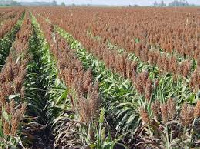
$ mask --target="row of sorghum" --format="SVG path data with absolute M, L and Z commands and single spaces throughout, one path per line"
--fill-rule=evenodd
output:
M 146 80 L 141 80 L 140 76 L 141 76 L 146 72 L 141 73 L 137 73 L 137 62 L 135 62 L 131 60 L 128 59 L 128 55 L 126 54 L 118 54 L 118 52 L 114 50 L 109 50 L 107 47 L 106 43 L 103 43 L 99 41 L 89 38 L 91 37 L 86 36 L 86 33 L 79 28 L 80 29 L 76 29 L 74 25 L 74 29 L 69 31 L 74 33 L 72 35 L 79 41 L 80 41 L 87 50 L 99 59 L 104 61 L 107 68 L 108 68 L 117 73 L 118 73 L 124 77 L 130 79 L 136 87 L 136 88 L 140 94 L 144 95 L 148 101 L 152 98 L 151 97 L 153 90 L 153 83 L 149 78 Z M 64 26 L 64 21 L 63 24 L 60 24 L 63 28 Z M 54 20 L 53 21 L 55 24 L 55 20 L 59 21 L 56 19 Z M 57 22 L 56 23 L 57 24 L 61 21 Z
M 100 104 L 100 100 L 98 90 L 98 82 L 93 83 L 92 73 L 91 69 L 85 70 L 84 69 L 82 62 L 78 59 L 74 51 L 75 50 L 70 49 L 70 48 L 66 41 L 58 34 L 56 32 L 53 25 L 48 24 L 44 19 L 36 15 L 35 15 L 47 40 L 50 45 L 50 49 L 52 53 L 57 61 L 57 67 L 59 71 L 59 76 L 70 89 L 72 90 L 69 96 L 72 106 L 78 113 L 80 117 L 80 121 L 85 123 L 88 124 L 94 120 L 95 120 L 96 116 L 97 116 Z M 74 92 L 75 90 L 75 96 L 73 92 Z
M 0 22 L 3 21 L 7 20 L 5 19 L 14 18 L 16 15 L 16 13 L 17 15 L 20 10 L 21 12 L 21 9 L 17 8 L 12 9 L 14 8 L 3 8 L 5 9 L 1 9 L 0 12 Z
M 162 124 L 166 124 L 166 123 L 174 120 L 178 120 L 182 125 L 187 127 L 190 126 L 195 118 L 199 118 L 200 116 L 200 101 L 197 102 L 195 107 L 192 106 L 188 104 L 184 103 L 181 107 L 181 109 L 179 113 L 178 111 L 176 103 L 174 99 L 170 98 L 167 102 L 162 104 L 157 100 L 156 101 L 152 103 L 151 108 L 153 115 L 152 114 L 153 118 L 154 119 L 150 118 L 149 114 L 144 108 L 140 108 L 140 113 L 142 120 L 145 124 L 149 124 L 153 122 L 151 121 L 156 121 L 161 123 Z
M 148 47 L 149 47 L 148 45 L 144 46 L 143 47 L 141 43 L 137 43 L 139 44 L 135 44 L 134 48 L 134 52 L 136 56 L 140 58 L 143 62 L 148 62 L 149 64 L 158 66 L 160 71 L 166 73 L 168 72 L 174 74 L 174 75 L 178 75 L 182 76 L 186 78 L 189 74 L 190 75 L 192 64 L 191 66 L 191 61 L 187 60 L 180 62 L 179 63 L 175 56 L 169 56 L 165 53 L 161 53 L 157 50 L 155 49 L 149 50 Z
M 169 72 L 174 74 L 175 76 L 180 75 L 186 78 L 190 73 L 192 65 L 189 60 L 182 61 L 181 64 L 176 57 L 177 56 L 169 55 L 165 52 L 161 53 L 158 49 L 152 49 L 152 43 L 147 39 L 151 38 L 155 38 L 160 40 L 160 36 L 156 35 L 160 32 L 157 31 L 155 36 L 151 35 L 148 35 L 156 29 L 154 22 L 158 23 L 158 27 L 163 26 L 166 21 L 165 17 L 170 17 L 165 11 L 161 10 L 166 16 L 155 14 L 152 15 L 152 12 L 156 13 L 159 10 L 153 9 L 149 9 L 145 10 L 143 9 L 139 10 L 121 9 L 123 10 L 115 9 L 110 10 L 98 9 L 94 11 L 98 13 L 93 13 L 92 9 L 88 8 L 87 10 L 83 9 L 70 10 L 62 9 L 52 9 L 44 9 L 46 10 L 40 9 L 33 10 L 44 16 L 49 18 L 53 23 L 58 25 L 62 28 L 66 30 L 70 33 L 78 40 L 81 33 L 86 38 L 87 32 L 91 32 L 94 36 L 101 36 L 102 41 L 106 43 L 107 38 L 111 43 L 115 43 L 129 52 L 134 52 L 136 56 L 140 58 L 143 62 L 147 62 L 154 65 L 158 66 L 161 72 Z M 165 24 L 169 25 L 177 19 L 176 13 L 179 13 L 172 8 L 168 13 L 173 16 L 170 23 L 168 22 Z M 185 27 L 182 20 L 186 14 L 182 14 L 184 15 L 178 21 Z M 176 32 L 176 30 L 170 29 L 169 33 Z M 135 43 L 136 38 L 140 39 L 139 43 Z M 192 28 L 193 31 L 198 29 L 191 26 L 188 28 Z M 192 11 L 195 15 L 197 12 L 189 9 L 188 12 Z M 55 17 L 54 13 L 61 14 L 57 17 Z M 170 45 L 171 51 L 174 49 L 173 45 Z M 156 21 L 154 17 L 157 19 L 159 18 L 161 22 Z M 191 31 L 189 37 L 193 38 Z M 138 26 L 138 20 L 142 24 Z M 184 33 L 182 28 L 179 32 Z M 128 13 L 122 13 L 122 10 Z M 162 35 L 164 31 L 160 30 Z M 187 35 L 178 35 L 182 37 Z M 114 16 L 110 16 L 111 12 Z M 70 13 L 63 13 L 68 11 Z M 142 20 L 141 17 L 145 17 Z M 142 38 L 145 36 L 146 39 Z M 83 11 L 85 13 L 80 13 Z M 106 14 L 100 15 L 102 13 Z M 193 49 L 189 51 L 194 51 Z M 145 27 L 149 26 L 150 28 Z M 136 19 L 137 21 L 133 20 Z
M 200 31 L 199 27 L 199 23 L 200 18 L 198 14 L 198 9 L 182 8 L 176 9 L 172 8 L 165 10 L 157 8 L 149 8 L 131 9 L 127 8 L 121 9 L 113 8 L 108 10 L 106 9 L 100 8 L 93 10 L 93 8 L 83 9 L 85 8 L 74 9 L 72 8 L 67 10 L 62 8 L 61 9 L 51 8 L 45 10 L 38 8 L 36 11 L 42 15 L 48 15 L 51 20 L 58 25 L 65 28 L 67 30 L 72 34 L 80 28 L 82 33 L 84 26 L 96 36 L 100 36 L 109 39 L 111 42 L 126 48 L 132 47 L 130 50 L 134 50 L 131 45 L 137 37 L 141 41 L 147 44 L 161 48 L 166 52 L 173 53 L 171 52 L 175 51 L 184 57 L 186 55 L 191 57 L 195 57 L 199 55 L 200 42 L 199 41 L 200 39 L 198 33 Z M 60 15 L 54 18 L 54 14 L 58 14 Z
M 80 41 L 87 50 L 99 59 L 104 61 L 106 66 L 106 67 L 110 69 L 116 73 L 118 73 L 124 77 L 127 78 L 129 78 L 136 87 L 136 88 L 140 94 L 144 95 L 148 101 L 152 98 L 151 97 L 153 89 L 153 82 L 149 79 L 149 75 L 148 72 L 146 72 L 138 73 L 137 70 L 137 62 L 133 61 L 129 59 L 127 54 L 117 54 L 119 53 L 115 50 L 109 50 L 106 45 L 106 44 L 92 39 L 87 37 L 87 35 L 85 38 L 85 33 L 83 32 L 79 32 L 77 33 L 75 32 L 78 41 Z M 141 77 L 145 75 L 145 73 L 147 78 L 145 79 L 141 79 Z
M 190 142 L 190 138 L 194 138 L 193 139 L 192 143 L 199 141 L 194 136 L 198 134 L 199 132 L 199 128 L 198 130 L 199 125 L 200 109 L 200 101 L 197 102 L 195 106 L 192 106 L 186 103 L 182 103 L 184 104 L 178 108 L 174 99 L 170 98 L 166 103 L 162 103 L 162 104 L 157 100 L 151 104 L 150 112 L 151 110 L 152 112 L 152 116 L 144 107 L 140 108 L 140 114 L 142 121 L 142 127 L 148 129 L 142 129 L 141 136 L 141 138 L 143 138 L 144 143 L 148 140 L 158 140 L 153 143 L 155 143 L 162 148 L 163 148 L 163 144 L 167 142 L 165 142 L 165 137 L 169 137 L 170 135 L 170 142 L 178 141 L 179 142 L 180 140 L 180 144 L 174 144 L 175 146 L 178 145 L 182 145 L 183 142 Z
M 96 15 L 90 15 L 90 22 L 94 22 L 90 26 L 95 35 L 100 35 L 111 39 L 112 42 L 117 44 L 123 47 L 127 47 L 131 43 L 130 41 L 134 38 L 138 38 L 142 41 L 146 43 L 150 43 L 150 45 L 157 45 L 165 51 L 171 53 L 175 50 L 183 56 L 185 55 L 190 56 L 198 55 L 200 46 L 198 33 L 199 29 L 199 25 L 198 23 L 199 19 L 197 11 L 191 9 L 187 9 L 189 12 L 177 16 L 179 14 L 179 10 L 175 12 L 171 8 L 171 12 L 167 12 L 167 14 L 162 10 L 153 9 L 147 10 L 141 9 L 139 14 L 132 13 L 128 15 L 121 13 L 122 14 L 117 13 L 124 10 L 120 10 L 115 14 L 120 17 L 113 18 L 108 15 L 103 15 L 102 19 L 96 19 Z M 188 20 L 190 25 L 186 25 L 186 17 Z M 157 16 L 160 12 L 166 15 Z M 80 18 L 85 19 L 83 16 L 79 16 Z M 187 14 L 192 14 L 188 16 Z M 133 12 L 136 10 L 132 10 Z M 89 19 L 85 20 L 88 21 Z M 102 13 L 103 12 L 97 12 Z
M 16 16 L 14 18 L 10 18 L 6 19 L 2 26 L 0 28 L 0 39 L 4 37 L 5 34 L 11 30 L 20 18 L 22 16 L 23 10 L 18 11 L 14 12 L 16 13 Z
M 26 103 L 24 103 L 22 99 L 24 98 L 24 88 L 23 86 L 24 78 L 26 74 L 26 68 L 27 64 L 30 59 L 30 57 L 27 50 L 28 49 L 29 39 L 31 35 L 32 31 L 31 25 L 28 14 L 27 14 L 20 30 L 17 34 L 16 37 L 16 41 L 13 43 L 12 48 L 8 57 L 7 57 L 5 65 L 4 65 L 0 74 L 0 108 L 1 115 L 0 113 L 0 118 L 2 122 L 2 127 L 4 135 L 8 135 L 15 136 L 19 125 L 21 120 L 22 120 L 26 109 Z M 20 101 L 15 101 L 14 99 L 10 100 L 9 97 L 11 95 L 17 95 L 15 94 L 20 94 Z M 2 112 L 6 112 L 12 118 L 9 120 L 5 119 L 5 118 L 6 117 L 2 116 Z

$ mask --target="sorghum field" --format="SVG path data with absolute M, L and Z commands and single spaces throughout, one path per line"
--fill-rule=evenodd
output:
M 200 8 L 196 7 L 180 8 L 127 7 L 4 7 L 0 7 L 0 14 L 0 145 L 1 149 L 90 149 L 179 149 L 200 148 Z

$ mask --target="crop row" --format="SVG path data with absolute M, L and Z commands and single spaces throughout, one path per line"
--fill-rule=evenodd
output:
M 3 21 L 5 21 L 5 19 L 11 18 L 15 17 L 19 10 L 20 11 L 22 10 L 20 9 L 12 9 L 8 8 L 6 9 L 1 9 L 0 12 L 0 23 L 2 24 Z
M 160 65 L 159 69 L 155 68 L 150 65 L 146 65 L 143 61 L 136 59 L 138 58 L 134 55 L 130 55 L 134 58 L 130 58 L 133 60 L 130 60 L 129 55 L 126 53 L 119 54 L 116 50 L 109 50 L 108 46 L 106 44 L 99 40 L 93 40 L 92 38 L 88 37 L 84 31 L 80 33 L 78 28 L 75 28 L 74 35 L 84 46 L 84 47 L 96 56 L 101 60 L 105 62 L 107 67 L 113 69 L 115 73 L 116 72 L 117 72 L 126 78 L 129 78 L 136 86 L 140 93 L 144 93 L 146 81 L 145 80 L 138 77 L 141 71 L 144 71 L 144 69 L 149 69 L 149 74 L 147 73 L 146 75 L 154 79 L 158 78 L 157 82 L 159 82 L 159 78 L 163 80 L 163 76 L 166 76 L 168 79 L 165 79 L 166 83 L 170 78 L 174 80 L 177 76 L 169 77 L 169 74 L 163 75 L 159 73 L 162 70 L 170 71 L 170 69 L 181 74 L 186 77 L 190 72 L 190 66 L 191 68 L 190 62 L 186 61 L 187 62 L 182 62 L 182 65 L 176 65 L 176 61 L 175 59 L 171 58 L 170 60 L 175 62 L 175 63 L 168 61 L 166 56 L 162 56 L 158 54 L 159 59 L 155 57 L 154 60 L 158 60 Z M 192 78 L 190 83 L 183 84 L 183 86 L 187 86 L 187 90 L 189 90 L 189 84 L 191 89 L 198 89 L 198 82 L 194 83 L 198 79 L 197 75 L 192 75 Z M 150 100 L 151 98 L 151 93 L 154 87 L 151 85 L 147 83 L 146 93 L 146 97 L 149 96 L 147 99 Z M 56 24 L 60 24 L 62 27 L 66 27 L 62 21 L 58 21 L 60 22 L 56 22 Z M 177 81 L 172 81 L 175 82 L 181 82 L 179 81 L 185 82 L 184 79 L 179 79 L 178 77 Z M 143 54 L 144 59 L 147 58 L 147 54 Z M 179 87 L 181 91 L 183 89 L 182 88 L 179 83 Z M 51 18 L 54 20 L 53 23 L 56 19 Z M 67 30 L 67 27 L 63 29 Z M 154 56 L 157 54 L 151 54 Z M 164 68 L 162 69 L 160 71 L 160 68 Z M 164 95 L 164 99 L 165 97 L 167 95 Z M 176 67 L 179 66 L 179 68 Z M 85 27 L 80 27 L 83 28 Z M 142 50 L 137 50 L 140 51 Z M 154 52 L 156 51 L 151 51 Z M 156 97 L 159 98 L 161 97 Z
M 198 50 L 194 49 L 190 52 L 177 46 L 180 42 L 188 45 L 194 45 L 199 39 L 197 34 L 198 30 L 198 18 L 196 9 L 159 9 L 149 8 L 145 9 L 113 8 L 96 8 L 97 12 L 93 12 L 93 8 L 44 8 L 33 7 L 26 10 L 24 16 L 24 9 L 6 10 L 9 15 L 5 16 L 2 26 L 6 24 L 7 20 L 15 20 L 2 36 L 1 44 L 3 53 L 1 59 L 3 67 L 0 74 L 0 92 L 1 96 L 0 129 L 0 144 L 2 148 L 18 147 L 27 148 L 141 148 L 171 148 L 198 147 L 199 133 L 200 102 L 198 93 L 199 89 L 199 81 Z M 177 20 L 177 26 L 171 24 Z M 165 22 L 167 18 L 171 18 L 169 22 Z M 184 19 L 187 15 L 186 25 Z M 61 14 L 56 16 L 55 13 Z
M 13 18 L 6 19 L 6 20 L 3 24 L 2 26 L 1 24 L 0 33 L 0 39 L 2 39 L 5 34 L 10 31 L 17 22 L 22 15 L 23 14 L 23 10 L 19 10 L 21 11 L 17 12 L 16 16 Z
M 114 51 L 110 51 L 107 49 L 107 45 L 103 44 L 98 40 L 96 41 L 86 36 L 86 32 L 78 32 L 81 30 L 75 27 L 78 23 L 77 21 L 75 26 L 71 25 L 74 27 L 71 31 L 84 46 L 89 52 L 95 55 L 99 60 L 103 60 L 108 68 L 115 71 L 112 72 L 116 72 L 118 73 L 122 76 L 126 78 L 127 77 L 129 78 L 131 75 L 131 81 L 134 76 L 132 73 L 136 73 L 137 77 L 136 77 L 137 82 L 134 82 L 133 80 L 133 84 L 136 84 L 136 88 L 137 88 L 139 93 L 141 93 L 146 90 L 146 97 L 151 96 L 152 91 L 148 94 L 149 89 L 151 90 L 152 90 L 152 84 L 151 86 L 150 84 L 148 89 L 148 76 L 149 76 L 148 72 L 141 73 L 141 75 L 134 71 L 134 68 L 132 64 L 132 61 L 128 59 L 127 54 L 123 54 L 121 55 L 117 53 L 119 52 Z M 65 36 L 65 39 L 68 40 L 68 44 L 70 44 L 74 48 L 73 44 L 77 44 L 72 42 L 74 42 L 74 40 L 69 34 L 65 33 L 62 29 L 58 28 L 58 32 L 60 32 L 62 36 Z M 48 15 L 43 18 L 43 17 L 42 17 L 37 14 L 41 14 L 39 12 L 35 11 L 34 15 L 37 16 L 37 19 L 44 24 L 51 21 L 52 19 L 54 23 L 56 19 L 53 19 L 53 17 L 49 20 L 43 21 L 45 20 L 44 18 L 47 18 Z M 62 21 L 58 22 L 55 23 L 64 25 L 61 27 L 66 27 Z M 142 109 L 141 113 L 140 113 L 144 121 L 144 114 L 142 113 L 145 113 Z M 62 42 L 59 43 L 63 45 L 63 47 L 64 47 L 68 46 Z M 188 117 L 190 113 L 189 112 L 185 114 L 185 117 Z M 55 36 L 56 38 L 57 34 L 53 32 L 48 35 L 49 36 L 52 34 L 56 34 Z M 157 96 L 158 99 L 161 100 L 162 96 Z M 80 54 L 81 53 L 77 52 L 79 58 L 80 57 L 81 58 Z M 128 108 L 125 104 L 123 108 Z M 165 89 L 161 91 L 165 93 Z M 155 94 L 159 94 L 157 90 Z M 161 86 L 163 84 L 159 83 L 160 87 Z M 131 71 L 128 71 L 130 67 Z M 141 83 L 144 82 L 144 85 Z M 174 83 L 172 83 L 173 87 Z M 146 85 L 147 83 L 147 87 L 145 87 Z M 184 97 L 186 96 L 180 95 Z M 150 100 L 151 99 L 147 100 L 150 101 Z M 47 28 L 49 27 L 44 27 Z M 133 64 L 135 63 L 134 61 Z M 183 86 L 185 85 L 184 83 Z M 167 109 L 166 107 L 165 110 Z
M 137 75 L 137 71 L 134 71 L 134 66 L 132 65 L 127 65 L 129 64 L 136 63 L 136 60 L 135 62 L 130 60 L 127 56 L 129 54 L 119 54 L 119 53 L 115 51 L 111 51 L 107 50 L 109 49 L 107 45 L 103 42 L 98 39 L 99 37 L 101 40 L 101 36 L 92 36 L 98 40 L 93 40 L 91 36 L 87 36 L 88 33 L 86 29 L 87 29 L 87 25 L 82 22 L 81 23 L 76 20 L 73 15 L 73 11 L 71 11 L 71 16 L 66 16 L 70 14 L 68 13 L 61 19 L 60 17 L 58 21 L 56 18 L 54 20 L 54 15 L 48 14 L 46 11 L 46 14 L 40 11 L 33 10 L 35 16 L 39 16 L 39 14 L 41 18 L 38 20 L 43 20 L 44 22 L 44 18 L 45 18 L 50 18 L 50 20 L 45 20 L 48 22 L 52 21 L 54 25 L 54 23 L 59 26 L 63 27 L 65 30 L 70 32 L 77 39 L 81 42 L 88 51 L 90 53 L 91 53 L 100 60 L 103 60 L 108 68 L 115 71 L 112 72 L 117 73 L 118 73 L 125 78 L 131 76 L 131 81 L 132 79 L 132 73 L 136 72 L 136 75 L 139 76 L 140 80 L 138 78 L 138 82 L 133 82 L 133 84 L 136 84 L 137 91 L 139 92 L 146 89 L 142 82 L 147 83 L 148 81 L 144 80 L 145 76 L 149 76 L 148 72 L 146 72 L 147 74 L 146 75 L 141 73 L 141 79 L 139 73 Z M 180 74 L 186 77 L 190 72 L 192 70 L 190 70 L 192 66 L 188 66 L 191 62 L 187 60 L 182 62 L 181 61 L 182 67 L 180 64 L 179 68 L 175 67 L 176 65 L 174 66 L 176 70 L 175 74 Z M 60 34 L 65 37 L 66 41 L 67 39 L 69 44 L 74 48 L 73 44 L 77 44 L 73 42 L 74 38 L 72 37 L 63 30 L 58 27 L 57 29 Z M 182 80 L 181 78 L 182 82 L 178 81 L 173 82 L 173 87 L 175 82 L 181 83 L 176 86 L 179 88 L 177 91 L 180 93 L 185 87 L 187 83 L 184 83 L 183 78 Z M 166 68 L 166 72 L 170 69 L 166 65 L 166 61 L 161 59 L 160 65 L 159 69 L 162 69 L 162 67 Z M 187 114 L 186 112 L 183 118 L 182 116 L 182 120 L 186 118 L 187 117 L 191 117 L 190 124 L 194 120 L 189 109 Z M 161 109 L 163 113 L 166 113 L 166 109 L 170 110 L 170 105 L 167 109 L 167 104 L 166 106 L 164 101 Z M 139 57 L 136 53 L 136 57 L 138 57 L 143 60 L 139 60 L 139 64 L 144 63 L 141 61 L 149 61 L 145 59 L 145 54 L 148 55 L 148 53 L 143 53 L 143 58 Z M 145 113 L 147 114 L 145 110 L 141 110 L 140 113 L 142 117 L 143 121 L 145 121 L 145 116 L 148 117 Z M 164 59 L 170 58 L 174 60 L 177 64 L 176 57 L 168 57 L 164 52 L 163 56 L 161 55 Z M 185 98 L 186 96 L 182 94 L 182 95 L 179 94 L 177 98 Z M 169 94 L 177 96 L 176 95 L 174 91 L 169 91 Z M 158 84 L 161 88 L 162 84 L 160 80 L 158 80 Z M 157 99 L 160 100 L 162 99 L 162 96 L 156 96 Z M 160 92 L 164 93 L 168 90 L 167 88 L 163 90 Z M 192 79 L 196 81 L 198 76 L 198 74 L 195 70 L 197 78 Z M 154 91 L 154 93 L 158 95 L 160 91 Z M 156 52 L 160 56 L 160 51 L 154 51 L 152 52 Z M 55 9 L 51 12 L 56 11 L 61 11 Z M 67 18 L 68 22 L 64 21 L 63 20 Z M 81 20 L 85 21 L 85 18 L 83 17 Z M 180 123 L 184 124 L 184 121 L 180 121 Z M 174 120 L 172 119 L 167 119 L 167 121 Z M 44 17 L 42 19 L 41 15 L 42 13 Z M 129 108 L 124 105 L 123 109 L 124 108 Z M 170 62 L 167 61 L 167 64 L 171 64 Z M 180 84 L 183 88 L 178 87 Z M 69 18 L 74 20 L 70 21 L 69 21 Z M 174 105 L 174 101 L 170 104 Z M 80 28 L 84 29 L 86 30 L 80 30 Z M 66 26 L 66 23 L 70 24 Z M 79 52 L 77 52 L 79 58 Z M 129 68 L 131 68 L 131 71 L 129 71 Z M 159 75 L 161 79 L 162 75 Z M 155 96 L 154 98 L 151 100 L 155 100 Z M 187 105 L 185 105 L 185 108 L 187 108 Z M 141 50 L 137 50 L 139 51 L 143 50 L 139 48 Z M 104 40 L 106 37 L 102 39 Z M 129 73 L 127 72 L 131 72 L 131 74 Z M 198 90 L 198 86 L 196 89 Z M 175 107 L 175 111 L 177 112 Z M 155 53 L 151 53 L 154 54 L 155 56 Z M 195 84 L 198 85 L 198 83 Z M 169 101 L 171 101 L 170 98 Z M 147 68 L 148 69 L 149 65 Z M 152 72 L 151 70 L 150 73 Z
M 58 13 L 60 13 L 59 17 L 55 18 L 53 14 L 47 9 L 37 12 L 44 16 L 48 16 L 52 21 L 52 23 L 56 24 L 63 28 L 73 35 L 76 39 L 80 38 L 80 34 L 85 34 L 89 32 L 90 33 L 95 36 L 102 38 L 103 41 L 107 41 L 107 40 L 113 44 L 118 44 L 116 45 L 123 48 L 127 51 L 136 53 L 134 54 L 143 61 L 149 63 L 149 64 L 158 66 L 161 71 L 168 72 L 186 77 L 190 75 L 196 67 L 196 63 L 193 62 L 192 59 L 186 59 L 186 61 L 183 57 L 180 64 L 180 58 L 176 54 L 172 55 L 160 51 L 164 50 L 153 46 L 145 41 L 150 38 L 147 32 L 151 32 L 151 28 L 148 30 L 142 28 L 148 26 L 141 25 L 141 30 L 139 25 L 138 27 L 136 22 L 131 22 L 126 19 L 133 20 L 139 20 L 135 17 L 140 14 L 137 11 L 136 15 L 131 14 L 131 10 L 127 9 L 127 10 L 122 9 L 122 11 L 127 11 L 124 17 L 120 17 L 119 12 L 115 11 L 116 10 L 111 11 L 103 10 L 98 12 L 94 11 L 91 15 L 87 14 L 91 12 L 89 8 L 85 13 L 81 13 L 85 15 L 78 15 L 83 11 L 81 8 L 76 10 L 56 9 L 52 10 Z M 106 17 L 109 14 L 116 13 L 116 19 L 110 17 Z M 139 35 L 138 34 L 142 34 L 147 31 L 145 39 Z M 149 24 L 153 24 L 151 21 L 154 21 L 154 19 L 149 20 L 149 18 L 147 21 Z M 115 21 L 121 22 L 121 24 L 116 27 Z M 153 33 L 153 37 L 160 39 L 159 35 L 155 35 L 155 37 Z M 189 47 L 190 48 L 186 48 L 194 53 L 195 49 L 194 50 Z M 79 32 L 80 28 L 84 30 L 83 32 Z M 196 28 L 192 26 L 189 27 L 195 30 Z M 145 13 L 144 18 L 148 13 L 150 10 Z M 158 29 L 157 33 L 163 32 Z M 172 29 L 175 33 L 172 34 L 176 33 L 176 29 Z M 134 32 L 138 32 L 137 35 L 134 35 Z M 159 10 L 154 9 L 155 13 Z M 163 23 L 168 23 L 163 20 L 162 24 Z M 177 37 L 168 37 L 173 39 Z M 172 15 L 176 13 L 177 12 L 172 12 Z M 158 40 L 155 44 L 159 44 Z M 90 17 L 85 18 L 86 15 Z M 126 31 L 125 29 L 123 26 L 126 26 Z M 166 39 L 168 34 L 165 35 Z M 123 18 L 125 20 L 119 20 Z M 136 26 L 136 30 L 134 27 L 132 26 Z M 174 47 L 172 50 L 177 48 Z M 154 18 L 156 17 L 154 16 L 151 17 Z M 198 35 L 196 37 L 198 40 Z M 192 39 L 188 41 L 193 41 Z M 194 45 L 197 47 L 199 45 Z M 70 15 L 73 14 L 73 17 Z M 143 10 L 137 10 L 142 11 Z M 103 14 L 108 14 L 104 15 Z
M 27 16 L 27 14 L 20 30 L 17 34 L 16 41 L 12 44 L 12 48 L 9 55 L 6 59 L 6 62 L 2 69 L 0 74 L 1 82 L 0 88 L 2 89 L 0 90 L 1 98 L 0 105 L 1 109 L 1 140 L 2 140 L 0 144 L 1 148 L 7 148 L 15 144 L 18 144 L 20 140 L 18 134 L 18 128 L 26 110 L 26 103 L 23 101 L 24 97 L 24 88 L 23 86 L 24 78 L 26 74 L 26 67 L 28 62 L 30 58 L 27 52 L 28 45 L 28 41 L 31 34 L 30 21 Z

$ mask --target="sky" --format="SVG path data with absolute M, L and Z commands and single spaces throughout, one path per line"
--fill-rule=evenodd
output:
M 118 6 L 134 5 L 136 4 L 141 6 L 145 6 L 152 5 L 155 1 L 155 0 L 57 0 L 58 3 L 64 2 L 66 4 L 72 4 L 72 3 L 80 5 L 82 4 L 86 4 L 101 5 L 107 5 L 116 6 L 120 5 Z M 18 0 L 16 1 L 23 2 L 30 2 L 35 1 L 33 2 L 39 1 L 50 2 L 53 0 Z M 200 5 L 200 0 L 187 0 L 189 3 L 194 4 Z M 174 0 L 164 0 L 164 2 L 168 3 Z M 162 1 L 160 0 L 156 0 L 158 2 Z

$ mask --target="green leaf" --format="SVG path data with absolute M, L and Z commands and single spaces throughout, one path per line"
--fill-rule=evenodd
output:
M 16 97 L 20 97 L 20 94 L 18 93 L 19 94 L 11 95 L 7 98 L 10 100 L 15 98 Z
M 99 121 L 101 123 L 103 123 L 105 119 L 105 109 L 103 108 L 101 108 L 100 116 Z
M 191 102 L 189 103 L 194 103 L 194 100 L 196 103 L 195 98 L 195 94 L 194 93 L 192 94 L 188 97 L 186 101 Z
M 10 116 L 8 114 L 5 110 L 3 110 L 2 115 L 5 120 L 9 122 L 10 118 Z

